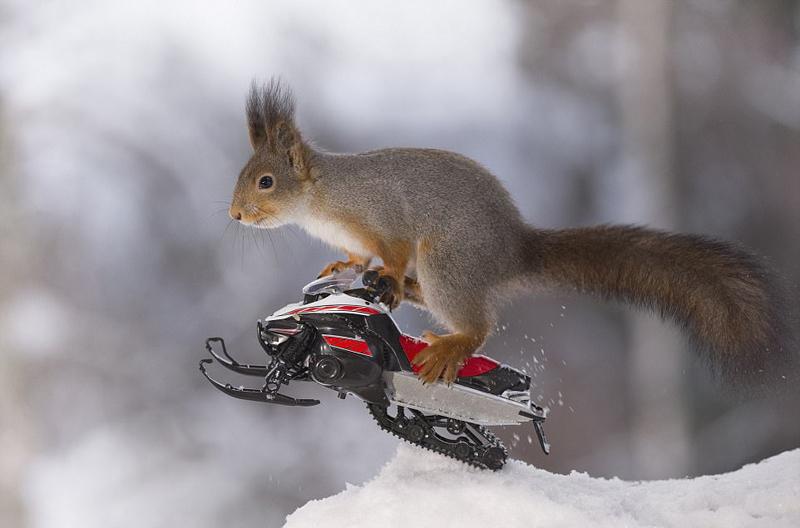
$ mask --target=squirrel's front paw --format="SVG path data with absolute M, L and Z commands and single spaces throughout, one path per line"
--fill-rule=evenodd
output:
M 389 275 L 381 275 L 379 281 L 385 284 L 383 291 L 380 295 L 379 300 L 389 307 L 390 311 L 398 307 L 402 301 L 404 296 L 404 291 L 399 282 Z
M 354 267 L 354 263 L 347 261 L 335 261 L 324 268 L 320 273 L 317 278 L 320 278 L 344 271 L 349 268 Z
M 374 289 L 378 296 L 378 300 L 388 306 L 390 310 L 395 309 L 402 302 L 404 295 L 404 287 L 393 276 L 383 273 L 383 267 L 366 271 L 362 279 L 367 287 Z

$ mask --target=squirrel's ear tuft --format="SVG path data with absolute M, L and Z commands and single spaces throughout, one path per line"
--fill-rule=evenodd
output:
M 254 151 L 264 144 L 267 139 L 267 132 L 263 101 L 261 91 L 254 80 L 251 84 L 246 104 L 246 113 L 249 137 L 251 145 Z
M 269 148 L 274 150 L 278 148 L 276 134 L 279 126 L 283 123 L 288 124 L 290 128 L 294 129 L 294 121 L 295 103 L 291 90 L 276 78 L 272 78 L 268 83 L 259 84 L 254 80 L 251 84 L 246 106 L 247 119 L 251 143 L 254 149 L 260 148 L 267 140 Z

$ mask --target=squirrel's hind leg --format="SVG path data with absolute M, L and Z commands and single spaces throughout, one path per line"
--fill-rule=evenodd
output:
M 420 366 L 419 377 L 426 383 L 434 382 L 441 377 L 447 383 L 453 382 L 465 360 L 481 347 L 493 326 L 494 314 L 492 305 L 488 300 L 493 287 L 491 274 L 486 273 L 486 264 L 492 256 L 500 253 L 500 249 L 481 245 L 474 247 L 466 246 L 460 239 L 440 238 L 432 241 L 428 239 L 421 241 L 417 251 L 416 271 L 424 297 L 426 309 L 449 330 L 454 333 L 440 336 L 427 332 L 423 338 L 431 344 L 415 356 L 414 363 Z

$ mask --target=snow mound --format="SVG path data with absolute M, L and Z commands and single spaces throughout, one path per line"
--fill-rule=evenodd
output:
M 800 449 L 787 452 L 727 474 L 673 480 L 638 482 L 596 478 L 576 472 L 567 475 L 553 474 L 517 461 L 510 461 L 501 472 L 482 471 L 418 448 L 402 444 L 395 455 L 374 479 L 360 486 L 348 485 L 346 490 L 329 498 L 309 502 L 287 517 L 285 528 L 382 527 L 522 527 L 682 527 L 733 527 L 800 528 Z

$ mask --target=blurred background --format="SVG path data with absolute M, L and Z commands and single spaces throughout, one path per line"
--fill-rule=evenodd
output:
M 249 150 L 242 107 L 250 79 L 281 75 L 295 90 L 304 135 L 330 151 L 360 151 L 388 146 L 422 146 L 455 150 L 480 161 L 504 181 L 527 220 L 544 228 L 608 222 L 636 223 L 736 240 L 767 256 L 794 286 L 800 273 L 800 1 L 670 0 L 410 2 L 88 2 L 0 0 L 0 525 L 11 527 L 277 526 L 296 507 L 370 478 L 394 453 L 396 440 L 377 429 L 361 403 L 309 386 L 302 390 L 323 399 L 323 406 L 300 410 L 256 405 L 227 398 L 208 385 L 196 369 L 205 336 L 224 335 L 237 355 L 261 360 L 255 340 L 255 320 L 298 298 L 300 288 L 338 254 L 296 228 L 256 233 L 228 223 L 226 203 Z M 521 299 L 507 308 L 484 352 L 535 376 L 535 397 L 552 411 L 547 425 L 554 454 L 544 457 L 525 430 L 500 430 L 514 457 L 555 472 L 584 471 L 596 476 L 646 479 L 723 472 L 800 445 L 797 391 L 756 398 L 719 387 L 671 326 L 619 306 L 566 296 Z M 430 326 L 426 314 L 405 306 L 395 316 L 410 334 Z

